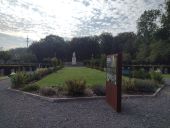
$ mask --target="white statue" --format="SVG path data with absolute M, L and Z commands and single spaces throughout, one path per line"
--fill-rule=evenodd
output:
M 72 59 L 72 65 L 76 65 L 76 56 L 75 52 L 73 52 Z

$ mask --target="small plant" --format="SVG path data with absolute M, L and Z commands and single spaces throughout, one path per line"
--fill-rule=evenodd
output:
M 54 68 L 56 68 L 59 64 L 60 63 L 58 59 L 55 57 L 51 59 L 51 62 Z
M 132 71 L 132 74 L 131 74 L 133 78 L 145 79 L 149 79 L 150 78 L 150 74 L 147 72 L 141 69 L 140 70 L 136 70 Z
M 48 74 L 48 68 L 38 68 L 35 72 L 36 76 L 37 74 L 39 78 L 41 78 L 46 75 Z
M 163 81 L 163 77 L 161 73 L 160 72 L 156 72 L 152 71 L 154 72 L 150 72 L 151 79 L 152 79 L 158 82 L 158 83 L 162 83 Z
M 94 94 L 92 90 L 93 89 L 87 88 L 86 88 L 84 92 L 86 96 L 93 96 Z
M 159 86 L 155 81 L 151 80 L 145 80 L 135 79 L 134 83 L 135 85 L 135 90 L 139 92 L 151 92 L 151 93 L 155 92 L 155 91 Z
M 147 93 L 151 93 L 155 92 L 155 91 L 159 86 L 159 84 L 152 80 L 146 80 L 138 79 L 132 78 L 134 79 L 129 78 L 127 79 L 123 79 L 122 84 L 122 89 L 124 92 L 131 93 L 131 92 L 134 93 L 142 92 Z
M 122 81 L 122 90 L 125 92 L 131 92 L 135 91 L 135 86 L 134 79 L 128 78 L 123 78 Z
M 64 83 L 66 83 L 66 87 L 68 92 L 68 95 L 75 96 L 80 96 L 84 95 L 84 92 L 86 88 L 86 81 L 84 80 L 68 80 Z
M 52 96 L 56 95 L 56 90 L 54 88 L 50 87 L 42 87 L 44 88 L 40 88 L 40 94 L 46 96 Z
M 21 89 L 24 91 L 30 92 L 39 90 L 40 87 L 38 85 L 32 84 L 31 85 L 27 85 Z
M 11 76 L 11 78 L 12 86 L 10 87 L 15 88 L 20 88 L 24 86 L 28 81 L 29 80 L 29 76 L 30 75 L 26 74 L 26 72 L 17 72 L 15 75 Z
M 105 89 L 106 91 L 105 86 L 100 85 L 96 85 L 92 87 L 93 92 L 98 96 L 105 96 L 106 94 Z

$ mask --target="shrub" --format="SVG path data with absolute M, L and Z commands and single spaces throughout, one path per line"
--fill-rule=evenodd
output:
M 68 80 L 64 83 L 66 83 L 66 87 L 68 92 L 68 95 L 75 96 L 79 96 L 84 95 L 84 92 L 86 88 L 86 81 L 84 80 Z
M 135 85 L 136 91 L 141 92 L 155 92 L 155 91 L 158 87 L 159 86 L 155 81 L 151 80 L 145 80 L 135 79 L 134 83 L 135 81 Z
M 51 96 L 56 95 L 56 90 L 54 88 L 50 87 L 42 87 L 44 88 L 40 88 L 40 94 L 46 96 Z
M 100 85 L 96 85 L 92 87 L 93 92 L 98 96 L 105 96 L 106 94 L 105 89 L 106 91 L 105 86 Z
M 35 74 L 39 77 L 37 78 L 42 78 L 44 76 L 48 74 L 48 68 L 38 68 L 35 72 Z
M 11 77 L 12 86 L 10 87 L 15 88 L 20 88 L 24 86 L 28 81 L 29 80 L 29 76 L 30 75 L 26 74 L 26 72 L 16 72 L 16 74 L 12 76 Z
M 85 95 L 88 96 L 93 96 L 94 93 L 93 93 L 92 89 L 88 88 L 86 88 L 84 92 Z
M 163 77 L 161 73 L 160 72 L 156 72 L 152 71 L 154 72 L 150 72 L 151 79 L 152 79 L 158 82 L 158 83 L 162 83 L 163 81 Z
M 24 91 L 29 91 L 27 92 L 35 91 L 39 90 L 39 86 L 34 84 L 30 84 L 32 85 L 27 85 L 21 89 Z
M 148 93 L 155 92 L 155 91 L 159 86 L 155 81 L 151 80 L 134 79 L 129 78 L 130 79 L 123 79 L 122 84 L 122 89 L 123 91 L 128 93 L 135 92 L 144 92 Z
M 135 91 L 135 86 L 134 79 L 128 78 L 123 78 L 122 81 L 122 89 L 124 92 L 128 92 Z
M 136 70 L 132 71 L 132 77 L 135 78 L 145 79 L 149 79 L 150 78 L 150 74 L 149 73 L 144 71 L 145 70 L 139 69 L 141 70 Z
M 56 69 L 52 68 L 39 68 L 32 74 L 31 75 L 31 81 L 35 80 L 39 80 L 43 77 L 51 73 Z
M 54 68 L 56 68 L 59 64 L 59 60 L 55 57 L 51 59 L 51 62 Z

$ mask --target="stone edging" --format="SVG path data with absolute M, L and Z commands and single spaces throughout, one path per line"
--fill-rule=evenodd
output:
M 155 93 L 150 95 L 127 95 L 129 94 L 125 95 L 127 94 L 123 95 L 123 98 L 136 98 L 149 97 L 156 97 L 159 93 L 165 86 L 166 85 L 161 85 L 161 87 L 157 89 Z
M 77 101 L 92 100 L 101 99 L 105 99 L 105 96 L 101 96 L 85 97 L 81 97 L 65 98 L 54 98 L 43 96 L 37 94 L 29 93 L 31 92 L 26 92 L 19 90 L 8 88 L 9 91 L 15 92 L 21 94 L 30 96 L 36 98 L 43 100 L 45 100 L 51 102 L 64 102 L 73 101 Z M 164 85 L 161 86 L 161 87 L 157 89 L 155 93 L 151 95 L 124 95 L 121 97 L 126 99 L 129 98 L 136 98 L 151 97 L 156 97 L 161 90 L 166 86 Z
M 106 96 L 101 96 L 87 97 L 80 97 L 66 98 L 54 98 L 43 96 L 37 94 L 29 93 L 31 92 L 26 92 L 19 90 L 8 88 L 9 91 L 15 92 L 21 94 L 30 96 L 36 98 L 52 102 L 61 102 L 74 101 L 89 100 L 100 99 L 104 99 L 105 97 Z

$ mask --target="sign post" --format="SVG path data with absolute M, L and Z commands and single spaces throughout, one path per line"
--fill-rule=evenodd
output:
M 115 112 L 121 112 L 121 89 L 122 73 L 122 55 L 121 53 L 117 53 L 119 54 L 109 55 L 107 57 L 107 64 L 106 73 L 107 71 L 106 76 L 107 77 L 106 84 L 106 100 L 109 105 L 117 111 Z

